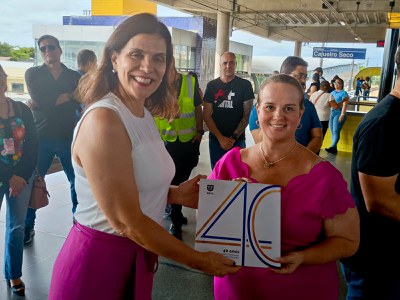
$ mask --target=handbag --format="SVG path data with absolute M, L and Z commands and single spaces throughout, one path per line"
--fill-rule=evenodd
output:
M 43 177 L 39 175 L 38 171 L 36 169 L 33 181 L 33 185 L 29 204 L 29 207 L 34 209 L 38 209 L 47 206 L 49 203 L 49 199 L 50 195 L 47 190 L 46 183 Z

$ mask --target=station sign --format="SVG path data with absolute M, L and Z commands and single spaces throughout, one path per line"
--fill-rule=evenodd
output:
M 366 49 L 360 48 L 342 48 L 320 47 L 313 47 L 313 57 L 325 58 L 342 59 L 365 59 L 366 55 Z

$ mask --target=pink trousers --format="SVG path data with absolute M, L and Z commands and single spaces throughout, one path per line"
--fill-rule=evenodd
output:
M 142 300 L 151 299 L 153 276 L 157 263 L 157 255 L 146 250 L 134 242 L 126 238 L 106 233 L 92 229 L 75 222 L 56 260 L 53 271 L 49 295 L 49 300 L 80 300 L 95 299 L 99 300 L 134 299 Z

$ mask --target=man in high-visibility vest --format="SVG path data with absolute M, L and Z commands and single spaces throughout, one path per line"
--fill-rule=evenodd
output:
M 175 69 L 175 85 L 178 97 L 179 111 L 179 116 L 171 122 L 164 119 L 155 118 L 156 124 L 160 132 L 161 137 L 165 143 L 166 148 L 175 163 L 176 172 L 171 184 L 178 185 L 188 179 L 193 168 L 198 165 L 199 155 L 199 148 L 202 137 L 204 133 L 203 127 L 202 106 L 202 102 L 196 77 L 192 75 L 185 75 L 178 73 Z M 174 204 L 166 210 L 171 220 L 170 233 L 179 239 L 182 239 L 182 224 L 187 223 L 187 219 L 182 215 L 182 206 Z

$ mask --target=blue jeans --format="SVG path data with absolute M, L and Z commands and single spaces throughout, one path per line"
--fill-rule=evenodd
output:
M 74 213 L 76 209 L 78 203 L 74 185 L 75 177 L 71 159 L 71 142 L 66 140 L 52 139 L 43 139 L 39 141 L 38 158 L 37 167 L 39 174 L 44 177 L 51 165 L 55 155 L 60 159 L 61 164 L 70 184 L 70 189 L 72 204 L 72 212 Z M 36 216 L 36 209 L 29 208 L 28 210 L 27 217 L 25 223 L 26 227 L 34 228 Z
M 344 277 L 347 284 L 347 293 L 346 300 L 362 300 L 363 292 L 364 280 L 362 276 L 341 264 L 340 263 L 342 271 Z
M 26 216 L 32 188 L 33 175 L 28 181 L 28 183 L 21 192 L 20 194 L 15 197 L 9 197 L 9 185 L 7 184 L 0 187 L 0 208 L 2 203 L 4 195 L 7 202 L 6 219 L 5 245 L 4 250 L 4 276 L 6 280 L 21 278 L 22 274 L 23 246 L 25 225 L 24 222 Z
M 363 93 L 363 97 L 364 95 L 363 100 L 367 100 L 367 96 L 368 98 L 370 94 L 370 90 L 364 90 Z
M 210 156 L 211 168 L 214 169 L 215 165 L 218 161 L 227 151 L 221 148 L 220 144 L 217 138 L 210 132 L 209 137 L 209 152 Z M 237 140 L 234 144 L 233 147 L 237 146 L 241 148 L 246 148 L 246 143 L 245 139 L 239 139 L 241 140 Z
M 342 129 L 347 119 L 347 115 L 345 115 L 343 121 L 339 123 L 339 118 L 341 114 L 341 110 L 338 111 L 334 110 L 335 111 L 331 111 L 329 126 L 331 131 L 332 137 L 332 141 L 331 148 L 335 148 L 336 150 L 340 137 L 340 132 Z
M 390 273 L 383 271 L 370 270 L 367 274 L 361 275 L 344 266 L 341 264 L 344 276 L 347 283 L 348 291 L 346 300 L 400 300 L 400 275 L 396 272 L 399 270 L 394 270 L 394 272 Z

